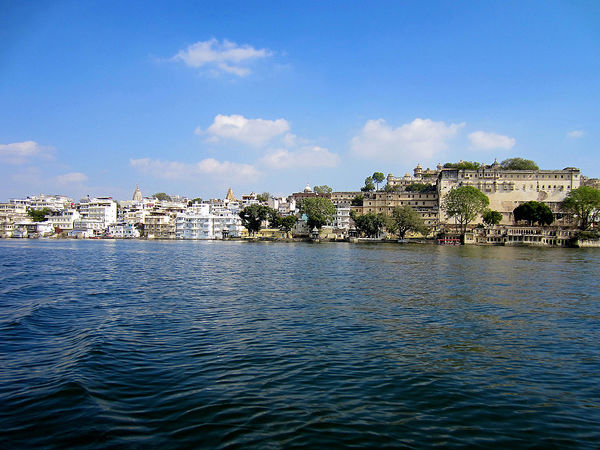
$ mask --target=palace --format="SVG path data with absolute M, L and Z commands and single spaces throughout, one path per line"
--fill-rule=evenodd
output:
M 560 170 L 506 170 L 496 161 L 490 165 L 482 165 L 476 169 L 445 168 L 438 164 L 436 170 L 423 170 L 419 164 L 413 171 L 413 177 L 409 174 L 399 178 L 389 173 L 387 180 L 388 185 L 397 190 L 371 192 L 365 193 L 362 207 L 356 207 L 357 213 L 361 214 L 374 212 L 390 214 L 394 207 L 408 205 L 420 213 L 426 224 L 431 227 L 452 223 L 440 207 L 441 200 L 451 189 L 462 186 L 473 186 L 487 195 L 490 201 L 489 208 L 500 212 L 503 216 L 501 224 L 513 224 L 513 210 L 522 203 L 533 200 L 546 203 L 552 210 L 559 222 L 562 218 L 559 206 L 569 192 L 580 187 L 581 183 L 580 169 L 570 167 Z M 411 185 L 425 184 L 425 190 L 411 190 Z

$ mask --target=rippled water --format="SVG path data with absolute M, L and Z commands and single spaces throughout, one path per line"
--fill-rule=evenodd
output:
M 600 250 L 325 244 L 285 244 L 220 242 L 58 241 L 0 241 L 0 449 L 180 448 L 432 448 L 599 448 L 600 442 Z

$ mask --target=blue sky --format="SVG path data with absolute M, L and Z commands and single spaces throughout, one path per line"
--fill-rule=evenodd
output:
M 580 167 L 585 176 L 600 177 L 600 1 L 350 2 L 178 2 L 66 1 L 42 2 L 0 1 L 0 200 L 40 193 L 62 193 L 77 198 L 87 194 L 129 199 L 137 183 L 145 194 L 160 192 L 207 198 L 223 196 L 230 185 L 237 195 L 251 191 L 287 194 L 303 188 L 305 184 L 328 184 L 336 190 L 356 190 L 373 171 L 402 175 L 420 162 L 424 168 L 459 159 L 490 162 L 516 156 L 535 160 L 542 168 Z

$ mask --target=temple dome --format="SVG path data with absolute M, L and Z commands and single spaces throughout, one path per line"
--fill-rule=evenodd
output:
M 138 202 L 142 202 L 143 198 L 143 197 L 138 185 L 136 185 L 136 188 L 133 194 L 132 199 L 134 201 Z

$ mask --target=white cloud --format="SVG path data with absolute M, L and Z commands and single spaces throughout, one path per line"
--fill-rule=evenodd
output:
M 233 140 L 258 147 L 266 143 L 277 136 L 286 133 L 290 128 L 288 121 L 282 118 L 274 120 L 258 119 L 248 119 L 241 115 L 217 115 L 212 123 L 206 131 L 199 128 L 196 129 L 196 134 L 205 134 L 209 136 L 207 140 L 210 142 L 216 142 L 220 139 Z
M 304 147 L 296 151 L 291 151 L 284 149 L 279 149 L 265 155 L 261 160 L 262 163 L 271 168 L 276 169 L 283 169 L 295 167 L 333 167 L 337 166 L 340 160 L 338 155 L 329 151 L 328 149 L 317 146 L 312 146 L 308 147 Z
M 411 122 L 396 128 L 389 126 L 384 119 L 368 120 L 359 135 L 354 137 L 351 142 L 351 150 L 355 155 L 366 158 L 375 158 L 388 160 L 408 157 L 413 160 L 422 159 L 429 159 L 436 153 L 446 149 L 448 140 L 456 135 L 459 129 L 463 127 L 464 123 L 446 125 L 444 122 L 436 122 L 429 119 L 417 118 Z
M 469 134 L 468 137 L 474 149 L 488 150 L 493 149 L 511 149 L 516 143 L 515 139 L 510 137 L 490 132 L 476 131 Z
M 299 145 L 306 145 L 310 143 L 307 139 L 301 138 L 296 135 L 292 133 L 286 133 L 281 140 L 281 142 L 284 146 L 289 147 L 295 147 Z
M 220 42 L 214 38 L 209 40 L 197 42 L 178 52 L 175 56 L 171 58 L 174 61 L 181 61 L 190 67 L 199 68 L 206 68 L 215 74 L 227 73 L 242 77 L 248 75 L 251 71 L 248 66 L 251 62 L 271 56 L 272 52 L 266 49 L 257 49 L 247 44 L 241 46 L 233 42 L 226 40 Z
M 567 135 L 570 139 L 571 138 L 575 139 L 583 137 L 585 133 L 583 130 L 574 130 L 569 132 L 568 131 Z
M 236 163 L 227 161 L 220 162 L 212 158 L 205 159 L 197 163 L 186 163 L 175 161 L 170 161 L 156 160 L 148 158 L 142 158 L 140 159 L 130 159 L 130 164 L 135 168 L 142 172 L 158 178 L 169 179 L 191 179 L 201 175 L 219 177 L 226 177 L 232 179 L 241 179 L 247 181 L 252 181 L 257 179 L 261 173 L 252 165 Z
M 73 172 L 65 174 L 56 177 L 57 182 L 60 184 L 76 184 L 85 182 L 88 178 L 84 173 L 78 172 Z
M 4 144 L 0 144 L 0 161 L 10 164 L 22 164 L 31 159 L 39 157 L 43 158 L 47 158 L 51 156 L 52 150 L 51 148 L 41 146 L 34 141 L 25 141 L 23 142 Z

